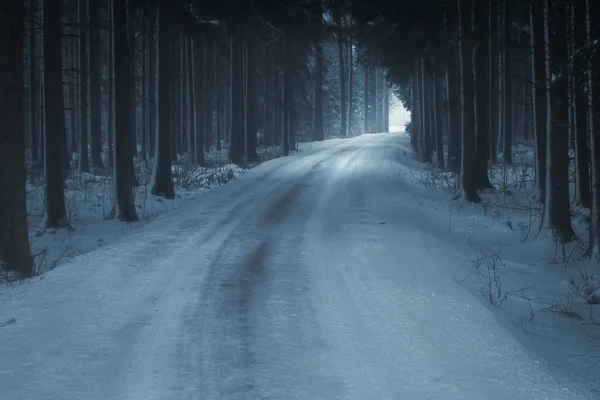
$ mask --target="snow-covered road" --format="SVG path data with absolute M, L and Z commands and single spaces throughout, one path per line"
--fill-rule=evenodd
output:
M 148 224 L 145 229 L 16 288 L 7 289 L 0 301 L 0 400 L 27 399 L 401 399 L 480 400 L 592 399 L 583 386 L 547 369 L 500 324 L 483 302 L 456 282 L 451 273 L 455 250 L 438 236 L 439 226 L 426 221 L 414 206 L 412 188 L 398 176 L 399 164 L 411 161 L 403 153 L 405 138 L 398 134 L 380 134 L 319 144 L 309 151 L 265 163 L 236 180 Z

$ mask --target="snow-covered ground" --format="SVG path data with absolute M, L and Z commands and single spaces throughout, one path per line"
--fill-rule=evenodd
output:
M 206 153 L 207 168 L 199 168 L 192 165 L 187 157 L 181 157 L 172 169 L 177 198 L 168 200 L 150 194 L 150 182 L 152 170 L 152 160 L 145 162 L 139 158 L 135 159 L 136 176 L 140 185 L 134 190 L 136 208 L 140 222 L 127 224 L 108 218 L 113 202 L 112 174 L 77 173 L 77 154 L 74 155 L 73 170 L 66 179 L 65 191 L 67 214 L 73 230 L 49 230 L 42 227 L 44 212 L 44 186 L 39 177 L 31 174 L 27 184 L 27 203 L 29 218 L 30 240 L 36 260 L 37 273 L 42 273 L 73 257 L 107 245 L 127 233 L 142 229 L 148 221 L 176 209 L 212 189 L 239 177 L 245 170 L 233 164 L 228 164 L 227 150 L 216 151 L 213 145 L 210 153 Z M 259 157 L 264 161 L 278 157 L 279 148 L 258 148 Z M 103 158 L 106 163 L 106 153 Z
M 597 352 L 586 353 L 598 342 L 589 336 L 600 336 L 598 327 L 588 322 L 592 307 L 572 293 L 573 266 L 567 268 L 543 234 L 537 235 L 536 211 L 530 211 L 525 190 L 518 190 L 518 169 L 493 170 L 495 184 L 506 181 L 508 191 L 484 194 L 486 204 L 475 206 L 452 200 L 453 178 L 426 168 L 412 159 L 407 137 L 401 134 L 381 134 L 305 145 L 298 154 L 260 164 L 223 186 L 181 203 L 174 210 L 142 223 L 132 232 L 87 253 L 73 256 L 52 271 L 23 283 L 0 288 L 0 399 L 181 399 L 290 399 L 595 399 L 600 367 L 593 366 Z

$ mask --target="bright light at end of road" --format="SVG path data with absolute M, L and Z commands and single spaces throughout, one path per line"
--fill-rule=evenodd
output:
M 410 121 L 411 115 L 409 111 L 405 109 L 401 101 L 394 96 L 390 96 L 390 102 L 389 119 L 390 131 L 405 131 L 405 124 Z

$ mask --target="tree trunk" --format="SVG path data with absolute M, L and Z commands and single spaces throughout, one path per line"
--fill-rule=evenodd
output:
M 108 115 L 107 119 L 108 125 L 108 138 L 107 142 L 108 146 L 108 158 L 107 163 L 109 168 L 114 166 L 114 149 L 115 127 L 115 118 L 114 114 L 115 110 L 115 102 L 114 89 L 115 85 L 114 78 L 115 75 L 114 66 L 114 13 L 113 0 L 108 0 L 109 16 L 111 21 L 109 24 L 110 29 L 108 33 L 109 37 L 108 56 Z
M 422 124 L 421 125 L 422 128 L 421 132 L 422 136 L 421 141 L 421 152 L 420 156 L 422 162 L 429 163 L 432 161 L 433 149 L 431 141 L 432 131 L 432 127 L 429 106 L 428 108 L 429 100 L 429 93 L 430 79 L 427 79 L 425 75 L 425 62 L 423 56 L 420 59 L 420 71 L 421 75 L 420 79 L 421 87 L 420 86 L 422 103 L 420 112 Z
M 273 120 L 274 130 L 274 144 L 280 147 L 283 135 L 283 83 L 282 85 L 283 45 L 282 41 L 278 43 L 274 45 L 274 58 L 275 60 L 273 64 L 275 66 L 274 77 L 275 75 L 274 88 L 273 112 L 274 116 Z
M 232 94 L 233 90 L 232 85 L 232 74 L 233 64 L 231 54 L 232 40 L 229 40 L 229 53 L 230 57 L 228 57 L 226 65 L 225 92 L 225 113 L 227 124 L 227 130 L 225 133 L 226 138 L 225 140 L 231 143 L 232 139 L 232 131 L 233 127 L 232 123 L 233 119 L 232 110 L 232 101 L 233 99 Z
M 315 68 L 313 108 L 313 116 L 314 140 L 319 141 L 324 140 L 323 119 L 323 91 L 324 69 L 324 55 L 322 42 L 320 40 L 315 43 Z
M 149 19 L 148 23 L 149 27 L 148 32 L 148 148 L 152 151 L 155 147 L 155 143 L 157 132 L 157 110 L 156 97 L 157 89 L 156 82 L 157 74 L 156 70 L 157 56 L 156 32 L 157 30 L 157 8 L 156 1 L 151 1 L 148 5 L 148 11 Z
M 141 148 L 141 157 L 143 161 L 147 161 L 147 155 L 149 151 L 147 144 L 147 100 L 146 102 L 147 91 L 146 56 L 147 44 L 148 36 L 145 23 L 144 22 L 142 31 L 141 56 L 141 74 L 140 78 L 141 94 L 141 117 L 140 126 Z M 144 19 L 148 20 L 147 9 L 144 6 Z
M 384 79 L 383 84 L 383 132 L 390 132 L 390 91 L 387 80 Z M 439 95 L 437 106 L 436 104 L 437 109 L 440 114 L 440 123 L 441 125 L 442 101 L 442 90 L 440 84 L 438 97 Z M 442 79 L 441 75 L 438 79 Z M 443 151 L 442 152 L 442 158 L 443 156 Z M 441 148 L 443 149 L 443 144 Z
M 346 97 L 346 84 L 344 54 L 344 41 L 342 33 L 343 25 L 342 19 L 340 15 L 337 21 L 339 31 L 337 37 L 338 51 L 339 65 L 340 87 L 340 137 L 347 137 L 347 125 L 346 114 L 347 110 Z
M 297 118 L 297 111 L 295 105 L 296 100 L 294 95 L 292 95 L 290 101 L 289 125 L 290 150 L 297 150 L 297 139 L 296 135 L 297 123 L 296 124 Z
M 2 132 L 0 139 L 0 218 L 0 268 L 12 272 L 17 279 L 32 277 L 34 269 L 34 262 L 29 244 L 25 185 L 26 181 L 25 156 L 25 130 L 23 118 L 24 112 L 24 52 L 23 48 L 24 36 L 23 24 L 25 16 L 24 2 L 20 0 L 4 1 L 0 11 L 0 45 L 0 115 L 0 121 L 2 121 Z M 46 23 L 54 21 L 51 19 L 46 19 Z M 45 14 L 46 18 L 53 16 Z M 53 44 L 60 46 L 60 42 Z
M 545 204 L 546 184 L 546 161 L 547 139 L 546 135 L 547 105 L 545 81 L 545 61 L 544 16 L 543 12 L 544 6 L 544 0 L 536 0 L 530 7 L 531 33 L 532 73 L 533 97 L 533 113 L 535 148 L 536 174 L 536 188 L 538 201 Z
M 172 162 L 178 162 L 177 154 L 182 152 L 180 147 L 181 143 L 179 139 L 181 134 L 181 118 L 180 114 L 181 100 L 181 83 L 179 78 L 180 74 L 180 66 L 181 64 L 179 51 L 175 50 L 171 58 L 170 73 L 171 77 L 170 94 L 171 103 L 170 110 L 170 117 L 172 121 L 170 128 L 170 142 L 171 140 L 170 151 Z M 170 38 L 171 42 L 170 46 L 174 49 L 180 49 L 180 33 L 176 27 L 171 27 L 171 31 Z M 159 14 L 159 21 L 162 16 Z M 159 76 L 160 74 L 160 66 L 159 68 Z
M 545 217 L 546 225 L 559 243 L 568 243 L 574 236 L 570 216 L 570 207 L 568 174 L 569 162 L 569 142 L 567 122 L 568 116 L 567 103 L 567 81 L 565 75 L 559 76 L 553 83 L 552 72 L 553 62 L 560 63 L 566 56 L 566 45 L 564 41 L 566 24 L 564 18 L 565 9 L 561 7 L 551 11 L 548 0 L 544 0 L 545 71 L 547 116 L 546 124 L 547 144 L 547 163 Z M 553 11 L 557 12 L 553 16 L 558 21 L 550 28 L 550 13 Z M 550 41 L 551 28 L 555 36 L 553 42 Z
M 45 227 L 68 227 L 69 223 L 67 219 L 64 192 L 64 184 L 63 169 L 65 165 L 65 146 L 66 148 L 64 106 L 61 53 L 62 34 L 61 29 L 61 0 L 45 0 L 43 4 L 44 24 L 43 30 L 44 38 L 44 67 L 46 124 L 45 143 L 45 181 L 46 211 L 44 221 Z
M 215 58 L 216 56 L 216 73 L 215 80 L 216 84 L 215 97 L 215 107 L 216 113 L 215 128 L 216 140 L 215 138 L 216 151 L 220 152 L 222 149 L 221 145 L 223 138 L 224 123 L 225 119 L 224 117 L 225 113 L 224 108 L 224 94 L 225 92 L 223 84 L 225 61 L 223 55 L 223 46 L 218 45 L 216 51 Z
M 43 81 L 44 79 L 44 71 L 41 71 L 39 76 L 40 88 L 39 94 L 40 96 L 39 102 L 40 106 L 40 130 L 39 141 L 40 165 L 42 169 L 45 164 L 45 134 L 46 128 L 45 105 L 45 86 Z M 42 39 L 42 48 L 43 46 L 43 37 Z
M 131 90 L 132 74 L 129 54 L 134 51 L 129 46 L 133 43 L 128 39 L 127 18 L 127 3 L 120 0 L 113 0 L 114 26 L 114 60 L 115 82 L 115 127 L 114 150 L 114 165 L 113 169 L 116 206 L 115 215 L 122 222 L 133 222 L 138 220 L 134 200 L 133 189 L 134 185 L 133 162 L 131 147 L 132 141 L 131 136 L 135 134 L 131 129 L 132 119 L 130 115 L 132 111 Z
M 232 98 L 231 102 L 232 112 L 232 122 L 231 141 L 230 145 L 229 158 L 232 163 L 239 164 L 243 163 L 245 145 L 243 111 L 243 39 L 236 35 L 232 39 L 232 49 L 231 53 L 232 71 Z
M 290 115 L 292 111 L 293 83 L 293 71 L 295 67 L 293 54 L 294 50 L 293 45 L 292 34 L 289 30 L 284 33 L 284 65 L 283 104 L 283 121 L 282 144 L 282 152 L 283 156 L 288 156 L 290 152 Z
M 370 120 L 369 99 L 369 95 L 370 91 L 369 82 L 370 78 L 369 75 L 369 67 L 364 65 L 364 76 L 363 80 L 364 84 L 364 98 L 363 102 L 364 108 L 364 132 L 369 134 L 370 130 Z
M 88 104 L 88 58 L 87 45 L 89 32 L 88 9 L 88 0 L 79 0 L 79 30 L 80 36 L 79 40 L 80 70 L 80 105 L 79 109 L 81 125 L 80 123 L 79 158 L 79 172 L 90 172 L 89 164 L 88 141 L 88 122 L 87 118 Z
M 354 136 L 354 127 L 353 122 L 354 118 L 353 101 L 354 64 L 353 57 L 353 45 L 351 40 L 348 47 L 348 56 L 349 60 L 348 71 L 348 112 L 347 116 L 348 124 L 348 136 Z
M 497 152 L 504 152 L 505 109 L 506 110 L 505 104 L 506 102 L 505 74 L 504 51 L 503 45 L 505 37 L 504 30 L 505 25 L 503 22 L 504 9 L 501 3 L 498 7 L 497 24 L 498 22 L 498 50 L 497 54 L 498 56 L 497 60 L 498 74 L 497 78 L 498 84 L 498 129 L 497 134 L 498 132 L 497 142 L 493 144 L 495 147 Z
M 475 144 L 475 123 L 473 94 L 474 94 L 473 60 L 472 41 L 474 39 L 471 30 L 471 22 L 472 0 L 457 0 L 459 23 L 459 40 L 460 62 L 461 88 L 461 106 L 462 110 L 461 121 L 461 133 L 462 155 L 461 172 L 462 194 L 464 201 L 478 203 L 482 201 L 477 192 L 477 177 L 476 173 L 477 165 L 477 160 Z
M 194 52 L 195 76 L 194 90 L 195 94 L 195 109 L 196 119 L 195 142 L 195 159 L 196 165 L 205 166 L 204 142 L 205 136 L 204 132 L 205 128 L 204 95 L 204 71 L 205 43 L 203 38 L 196 38 L 194 41 Z
M 588 134 L 588 113 L 587 94 L 584 89 L 585 85 L 576 84 L 574 89 L 575 93 L 575 117 L 576 133 L 577 155 L 577 168 L 579 180 L 578 191 L 579 200 L 583 207 L 590 208 L 592 204 L 592 190 L 590 186 L 590 158 Z M 576 2 L 573 7 L 574 9 L 574 19 L 573 23 L 574 33 L 574 44 L 576 49 L 586 48 L 586 20 L 585 3 L 581 2 Z M 585 66 L 585 60 L 580 58 L 576 58 L 577 68 L 574 69 L 575 81 L 579 83 L 586 81 Z
M 195 87 L 194 64 L 193 39 L 190 37 L 186 37 L 187 68 L 187 72 L 189 104 L 189 120 L 190 122 L 189 135 L 190 157 L 193 164 L 197 165 L 196 158 L 196 132 L 197 128 L 196 123 L 196 109 L 195 100 L 196 94 Z
M 381 72 L 379 67 L 374 67 L 373 70 L 372 80 L 371 87 L 373 88 L 372 93 L 371 106 L 373 119 L 372 124 L 374 132 L 381 132 L 381 118 L 382 110 L 380 106 L 381 94 L 380 82 L 380 78 Z
M 256 81 L 257 77 L 256 68 L 256 53 L 255 48 L 256 44 L 252 38 L 249 35 L 246 40 L 247 52 L 247 57 L 246 74 L 247 80 L 246 107 L 246 130 L 247 134 L 246 141 L 246 162 L 256 162 L 258 159 L 258 155 L 256 151 L 257 145 L 257 92 Z
M 489 145 L 490 109 L 488 105 L 490 94 L 488 91 L 490 87 L 489 76 L 489 56 L 488 52 L 489 44 L 489 37 L 491 30 L 488 24 L 489 20 L 489 3 L 483 1 L 475 3 L 475 24 L 476 52 L 474 60 L 475 80 L 475 90 L 473 94 L 476 102 L 475 106 L 476 114 L 476 151 L 477 165 L 475 172 L 477 175 L 477 189 L 480 190 L 494 188 L 489 179 L 488 171 Z
M 498 6 L 490 2 L 489 7 L 488 23 L 490 28 L 489 33 L 489 74 L 488 78 L 489 84 L 489 147 L 488 151 L 489 157 L 489 161 L 493 164 L 498 163 L 497 151 L 499 120 L 498 108 L 499 110 L 499 103 L 498 99 L 499 93 L 499 67 L 498 63 L 499 51 L 499 42 L 498 37 L 499 33 L 498 18 Z
M 36 24 L 37 12 L 37 0 L 29 0 L 29 48 L 30 60 L 29 81 L 30 131 L 31 153 L 31 161 L 40 161 L 39 154 L 38 139 L 38 118 L 39 98 L 37 93 L 39 86 L 37 71 L 37 57 L 36 53 L 37 43 Z
M 94 171 L 104 170 L 104 164 L 102 160 L 102 66 L 101 50 L 102 44 L 101 38 L 102 26 L 102 3 L 97 0 L 85 0 L 89 2 L 89 10 L 90 28 L 89 32 L 90 64 L 90 121 L 91 125 L 90 138 L 90 156 L 91 166 Z
M 130 81 L 129 83 L 130 87 L 129 98 L 131 111 L 129 113 L 131 133 L 128 135 L 130 142 L 128 147 L 132 158 L 137 155 L 137 94 L 136 75 L 137 71 L 136 54 L 136 23 L 135 12 L 137 5 L 132 1 L 127 0 L 127 28 L 128 38 L 127 36 L 129 52 L 127 54 L 129 65 Z M 135 182 L 135 175 L 132 168 L 133 178 L 133 182 Z
M 210 40 L 206 42 L 205 71 L 205 89 L 204 93 L 205 97 L 204 103 L 205 115 L 205 140 L 204 144 L 206 153 L 210 152 L 210 146 L 213 141 L 213 125 L 214 79 L 215 69 L 214 65 L 215 61 L 215 50 L 216 44 L 214 40 Z
M 460 76 L 458 72 L 458 64 L 456 55 L 449 60 L 446 70 L 446 77 L 447 108 L 448 142 L 448 170 L 459 174 L 461 166 L 461 124 L 460 93 Z
M 441 90 L 440 85 L 441 75 L 440 71 L 441 67 L 434 55 L 433 60 L 434 72 L 432 79 L 432 120 L 435 134 L 436 158 L 436 167 L 443 170 L 445 168 L 443 142 L 443 133 L 440 108 L 441 101 Z
M 416 68 L 417 62 L 415 59 L 415 68 L 411 76 L 411 127 L 410 125 L 411 133 L 410 142 L 414 154 L 418 154 L 419 141 L 420 133 L 420 117 L 418 113 L 419 109 L 418 102 L 419 104 L 418 89 L 418 69 Z
M 598 111 L 599 106 L 598 101 L 598 76 L 597 72 L 594 68 L 600 61 L 600 52 L 596 51 L 593 57 L 588 58 L 586 69 L 587 81 L 586 81 L 588 113 L 588 127 L 590 135 L 591 174 L 592 204 L 590 226 L 590 251 L 592 256 L 596 261 L 600 261 L 600 130 L 597 123 L 599 118 Z M 596 25 L 599 21 L 596 19 L 592 19 L 592 7 L 598 7 L 589 0 L 585 0 L 586 38 L 586 45 L 590 46 L 594 40 L 592 36 L 592 24 Z
M 167 0 L 159 0 L 159 37 L 158 42 L 159 64 L 158 92 L 159 108 L 159 118 L 154 160 L 154 169 L 151 184 L 151 194 L 171 199 L 175 197 L 171 168 L 171 153 L 170 149 L 171 143 L 170 137 L 171 133 L 171 123 L 170 119 L 171 115 L 170 105 L 171 61 L 171 25 L 167 17 L 169 4 L 168 6 Z M 180 50 L 176 46 L 175 50 Z
M 272 45 L 268 44 L 264 44 L 264 59 L 263 63 L 264 67 L 264 103 L 264 139 L 266 145 L 273 145 L 273 75 L 272 56 L 271 51 Z M 315 126 L 315 120 L 313 114 L 313 129 Z M 315 135 L 314 140 L 318 140 Z M 316 129 L 315 134 L 316 136 Z
M 63 52 L 70 52 L 70 59 L 65 60 L 66 68 L 72 70 L 70 86 L 66 81 L 66 74 L 63 74 L 63 89 L 66 104 L 66 115 L 71 124 L 65 129 L 65 141 L 67 160 L 72 160 L 72 153 L 79 152 L 77 139 L 81 136 L 82 127 L 81 124 L 81 111 L 80 92 L 81 84 L 80 67 L 79 63 L 80 59 L 78 41 L 77 39 L 79 31 L 69 32 L 73 35 L 77 35 L 74 40 L 70 40 L 71 45 L 63 46 Z M 65 165 L 65 169 L 70 168 L 69 161 Z M 71 146 L 66 146 L 68 142 Z
M 189 153 L 190 149 L 189 144 L 190 121 L 189 104 L 189 91 L 190 87 L 188 81 L 188 72 L 187 67 L 188 63 L 187 42 L 187 36 L 182 34 L 180 42 L 179 51 L 181 55 L 180 79 L 181 91 L 181 99 L 180 118 L 182 122 L 181 135 L 180 141 L 183 154 Z
M 512 165 L 512 141 L 514 133 L 513 114 L 514 107 L 513 94 L 513 68 L 512 53 L 511 49 L 512 45 L 512 40 L 511 17 L 510 10 L 512 6 L 505 2 L 504 9 L 504 32 L 505 36 L 504 43 L 504 106 L 503 152 L 504 162 L 508 165 Z

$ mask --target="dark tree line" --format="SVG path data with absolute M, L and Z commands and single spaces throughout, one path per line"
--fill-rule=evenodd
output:
M 350 2 L 359 42 L 380 65 L 388 68 L 388 76 L 412 117 L 408 128 L 415 153 L 421 161 L 461 175 L 461 195 L 467 202 L 481 202 L 480 191 L 493 188 L 488 175 L 488 165 L 500 162 L 509 165 L 513 163 L 513 150 L 518 142 L 533 142 L 535 151 L 536 181 L 536 198 L 544 207 L 543 223 L 561 244 L 575 239 L 571 218 L 571 206 L 576 205 L 591 209 L 590 230 L 590 253 L 598 257 L 600 249 L 600 156 L 599 150 L 600 118 L 600 3 L 592 0 L 429 0 L 399 4 L 391 0 L 382 0 L 371 3 Z
M 208 153 L 226 150 L 230 162 L 243 165 L 259 162 L 259 147 L 278 146 L 284 156 L 295 150 L 299 142 L 388 130 L 389 87 L 384 64 L 372 63 L 359 42 L 349 3 L 324 0 L 296 0 L 292 2 L 165 0 L 6 0 L 1 8 L 0 70 L 0 120 L 2 124 L 0 174 L 0 261 L 3 270 L 11 271 L 18 277 L 32 276 L 34 267 L 28 240 L 25 176 L 41 176 L 45 190 L 45 227 L 70 229 L 65 202 L 65 179 L 72 173 L 113 174 L 114 207 L 109 216 L 125 222 L 137 221 L 134 190 L 141 182 L 136 174 L 135 159 L 153 163 L 150 189 L 153 194 L 173 199 L 175 191 L 171 169 L 184 155 L 196 166 L 206 166 Z
M 64 179 L 76 166 L 80 173 L 113 171 L 116 200 L 113 215 L 123 221 L 137 220 L 132 189 L 139 183 L 134 170 L 134 158 L 153 161 L 152 193 L 168 197 L 175 196 L 170 166 L 185 154 L 198 166 L 205 166 L 207 153 L 226 149 L 231 163 L 245 164 L 257 161 L 259 146 L 279 146 L 281 155 L 288 155 L 301 141 L 387 130 L 390 82 L 412 116 L 408 130 L 418 159 L 461 176 L 461 196 L 468 202 L 481 202 L 480 191 L 493 188 L 488 173 L 490 163 L 512 164 L 515 145 L 522 141 L 534 142 L 537 199 L 544 207 L 544 224 L 562 244 L 574 239 L 570 207 L 576 203 L 590 209 L 590 252 L 597 256 L 600 250 L 600 151 L 597 144 L 600 121 L 600 3 L 589 0 L 424 0 L 418 2 L 326 0 L 295 0 L 290 2 L 174 0 L 29 0 L 24 7 L 21 1 L 8 0 L 2 10 L 2 82 L 2 152 L 1 188 L 17 188 L 3 193 L 1 223 L 0 255 L 6 268 L 26 277 L 33 273 L 30 250 L 14 251 L 27 235 L 23 164 L 44 174 L 47 227 L 69 227 L 64 204 Z

